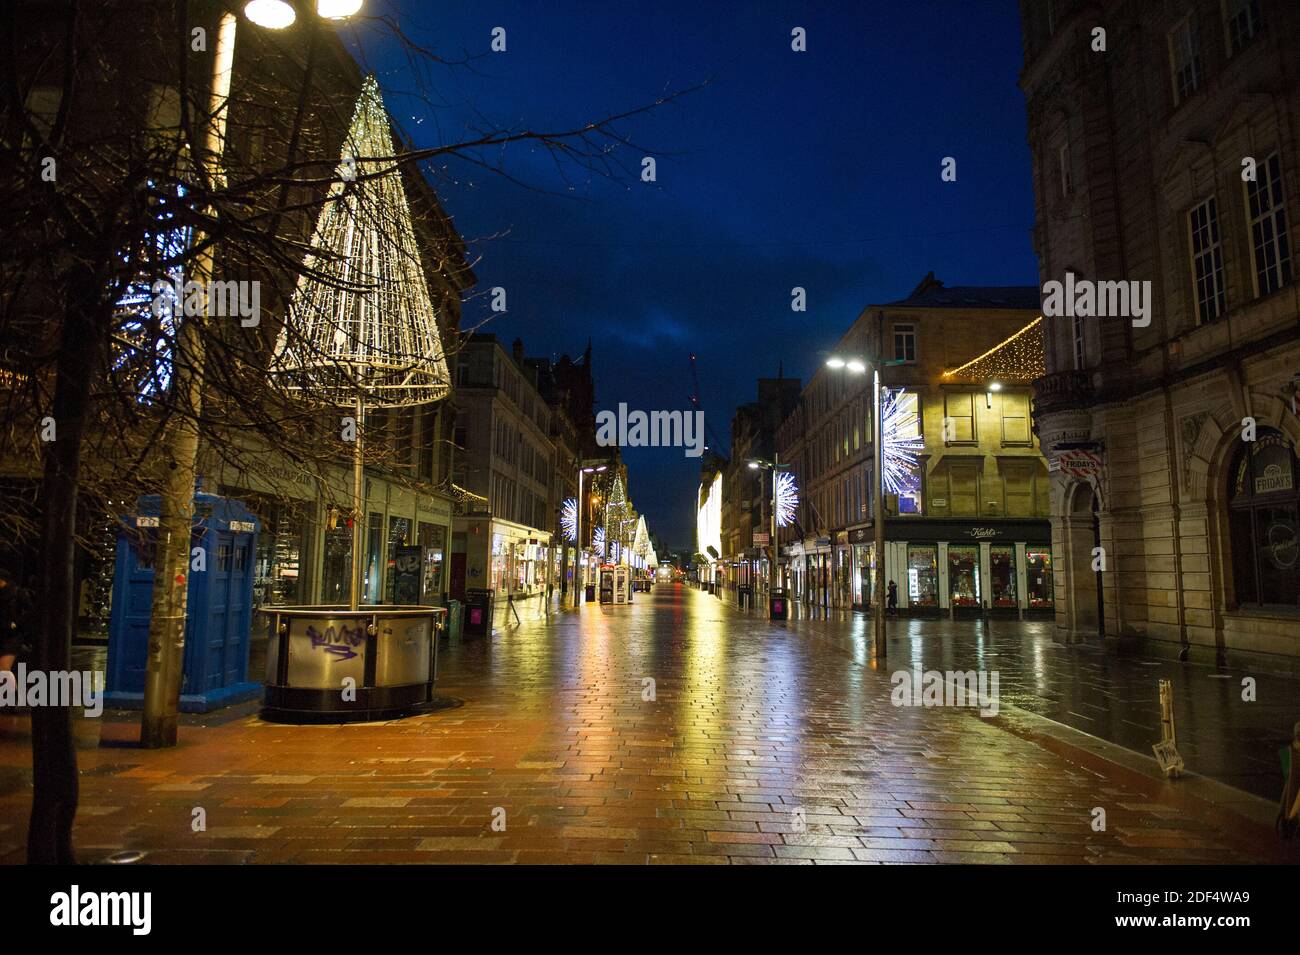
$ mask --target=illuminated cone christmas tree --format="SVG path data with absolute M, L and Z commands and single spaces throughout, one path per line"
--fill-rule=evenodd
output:
M 271 372 L 289 388 L 336 405 L 355 405 L 359 391 L 370 408 L 421 404 L 441 399 L 449 393 L 449 375 L 398 165 L 395 160 L 388 117 L 374 76 L 366 78 L 342 150 L 338 176 L 317 221 L 303 275 L 299 278 L 277 346 Z
M 608 556 L 619 561 L 635 524 L 636 517 L 627 499 L 624 485 L 621 476 L 615 475 L 607 501 L 604 518 L 607 545 L 610 549 Z
M 303 272 L 294 291 L 270 368 L 271 378 L 308 399 L 355 409 L 355 439 L 353 443 L 353 527 L 350 608 L 356 611 L 361 589 L 363 450 L 363 422 L 366 408 L 417 405 L 445 398 L 450 388 L 448 370 L 394 150 L 388 118 L 374 76 L 366 77 L 342 150 L 338 175 L 318 219 Z

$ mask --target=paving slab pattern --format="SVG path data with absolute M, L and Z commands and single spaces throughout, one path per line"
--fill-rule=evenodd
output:
M 663 584 L 628 607 L 525 615 L 523 624 L 487 639 L 443 647 L 439 690 L 457 705 L 405 720 L 344 726 L 286 726 L 262 722 L 249 710 L 185 721 L 177 748 L 149 752 L 133 746 L 139 723 L 127 716 L 78 723 L 82 785 L 75 841 L 85 862 L 128 848 L 146 851 L 151 862 L 292 863 L 525 863 L 742 864 L 939 863 L 1009 864 L 1293 861 L 1265 829 L 1239 825 L 1211 807 L 1191 808 L 1170 797 L 1170 785 L 1066 758 L 963 709 L 892 706 L 888 667 L 877 669 L 848 643 L 743 615 L 698 591 Z M 24 717 L 0 716 L 0 862 L 21 862 L 31 784 Z M 204 809 L 207 831 L 192 831 L 195 808 Z M 1106 810 L 1105 832 L 1091 827 L 1097 806 Z

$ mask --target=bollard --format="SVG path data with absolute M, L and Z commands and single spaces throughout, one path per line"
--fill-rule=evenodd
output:
M 1177 751 L 1172 696 L 1172 687 L 1169 680 L 1162 678 L 1159 682 L 1159 698 L 1161 710 L 1161 742 L 1153 745 L 1153 750 L 1162 771 L 1167 778 L 1175 778 L 1181 775 L 1184 768 L 1184 761 Z

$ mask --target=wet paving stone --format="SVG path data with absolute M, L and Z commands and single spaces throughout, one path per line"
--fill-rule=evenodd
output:
M 699 591 L 664 585 L 627 607 L 523 615 L 523 623 L 487 638 L 442 647 L 439 691 L 462 704 L 404 720 L 335 727 L 264 724 L 253 710 L 183 723 L 180 747 L 160 752 L 130 748 L 139 717 L 118 713 L 104 720 L 101 737 L 114 743 L 80 752 L 83 810 L 75 835 L 85 862 L 119 849 L 140 849 L 159 862 L 485 864 L 834 864 L 935 863 L 1004 864 L 1294 861 L 1265 828 L 1230 824 L 1214 806 L 1169 801 L 1167 784 L 1083 765 L 963 709 L 892 706 L 889 673 L 913 659 L 900 651 L 879 669 L 851 627 L 835 631 L 830 620 L 775 624 L 740 613 Z M 19 717 L 0 717 L 0 771 L 16 783 L 0 793 L 0 861 L 20 862 L 30 795 L 28 737 Z M 1016 640 L 1033 652 L 1042 636 L 1002 623 L 998 666 L 1007 666 Z M 921 643 L 914 659 L 944 667 L 975 658 L 956 650 L 936 656 Z M 1107 831 L 1092 831 L 1092 810 L 1106 808 Z M 194 808 L 206 810 L 207 832 L 191 830 Z M 1077 690 L 1057 685 L 1063 706 Z M 1009 681 L 1039 679 L 1030 668 Z

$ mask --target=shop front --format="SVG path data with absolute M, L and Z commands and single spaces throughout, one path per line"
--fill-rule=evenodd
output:
M 866 611 L 870 609 L 875 598 L 875 548 L 872 527 L 850 530 L 849 537 L 851 542 L 850 563 L 852 609 L 856 611 Z
M 784 546 L 781 551 L 782 557 L 782 567 L 789 595 L 792 601 L 802 603 L 804 599 L 805 585 L 804 546 L 802 542 L 796 542 Z
M 486 515 L 455 518 L 456 552 L 453 556 L 453 572 L 450 587 L 451 595 L 460 600 L 467 589 L 491 588 L 496 600 L 504 602 L 509 598 L 520 599 L 536 595 L 547 587 L 552 535 L 547 532 Z M 589 560 L 585 582 L 594 582 L 594 565 Z
M 245 467 L 237 469 L 209 454 L 202 485 L 213 493 L 243 501 L 262 526 L 254 556 L 253 607 L 260 610 L 318 604 L 335 605 L 348 603 L 351 571 L 352 535 L 345 502 L 350 494 L 351 472 L 338 468 L 319 482 L 269 453 L 244 455 Z M 451 526 L 451 501 L 439 493 L 370 473 L 365 481 L 361 604 L 440 605 L 446 599 L 448 546 Z M 263 621 L 254 616 L 254 631 L 263 629 Z
M 832 606 L 833 576 L 833 555 L 830 537 L 807 539 L 803 544 L 803 569 L 804 585 L 803 602 L 805 606 L 829 610 Z
M 978 521 L 894 518 L 886 521 L 885 580 L 896 585 L 899 614 L 906 616 L 964 618 L 987 617 L 1021 618 L 1050 617 L 1054 614 L 1050 525 L 1043 520 L 986 518 Z M 872 576 L 875 568 L 870 526 L 850 532 L 854 550 L 854 606 L 869 606 Z
M 833 553 L 833 584 L 832 605 L 836 608 L 848 608 L 852 606 L 852 556 L 852 546 L 849 541 L 849 532 L 846 530 L 836 531 L 834 538 L 835 542 Z

